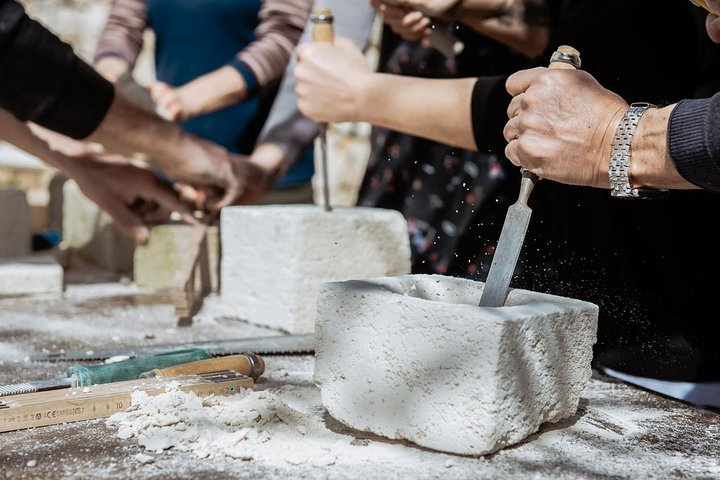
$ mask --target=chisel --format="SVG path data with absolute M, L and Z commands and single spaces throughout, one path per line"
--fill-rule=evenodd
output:
M 481 297 L 479 305 L 483 307 L 500 307 L 504 305 L 508 293 L 509 285 L 515 269 L 528 227 L 532 211 L 527 203 L 531 193 L 539 177 L 532 172 L 522 169 L 522 175 L 520 192 L 518 200 L 508 209 L 488 275 Z M 581 64 L 579 52 L 570 46 L 560 46 L 552 55 L 549 68 L 579 69 Z
M 68 368 L 66 376 L 47 380 L 34 381 L 4 386 L 0 386 L 0 396 L 5 396 L 75 387 L 81 387 L 137 379 L 142 373 L 156 369 L 169 367 L 185 363 L 212 358 L 211 354 L 204 349 L 194 348 L 135 358 L 114 363 L 95 365 L 75 365 Z
M 203 374 L 220 371 L 234 371 L 257 380 L 264 372 L 265 368 L 265 363 L 263 358 L 252 353 L 246 353 L 244 354 L 234 355 L 191 362 L 154 370 L 142 373 L 138 378 L 148 378 L 171 377 L 181 375 Z
M 316 8 L 310 18 L 312 23 L 312 41 L 316 43 L 333 43 L 334 39 L 333 18 L 331 9 L 327 8 Z M 329 188 L 327 142 L 327 123 L 320 123 L 319 128 L 319 135 L 321 150 L 321 160 L 324 207 L 325 211 L 331 211 Z

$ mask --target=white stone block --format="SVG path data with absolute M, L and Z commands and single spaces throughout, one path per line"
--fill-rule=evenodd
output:
M 114 223 L 111 217 L 83 194 L 77 185 L 72 179 L 63 183 L 63 240 L 60 247 L 68 259 L 67 264 L 72 267 L 89 263 L 113 273 L 131 274 L 133 270 L 133 260 L 135 245 L 134 240 L 119 229 Z
M 457 454 L 483 455 L 516 443 L 538 430 L 543 422 L 556 422 L 576 413 L 580 396 L 591 376 L 592 348 L 596 340 L 598 307 L 588 302 L 516 289 L 510 292 L 506 306 L 498 308 L 478 307 L 484 283 L 437 275 L 410 275 L 397 277 L 326 283 L 322 286 L 318 299 L 315 381 L 320 387 L 324 406 L 334 418 L 351 427 L 393 439 L 405 439 L 424 447 Z
M 25 192 L 21 189 L 9 188 L 0 189 L 0 258 L 23 256 L 29 255 L 31 250 L 31 214 L 30 209 Z
M 64 288 L 64 274 L 63 269 L 52 255 L 41 255 L 22 258 L 0 260 L 0 297 L 7 296 L 18 296 L 38 294 L 53 294 L 62 295 Z
M 227 206 L 221 212 L 221 298 L 229 314 L 256 324 L 267 326 L 292 333 L 312 333 L 317 310 L 316 298 L 321 283 L 330 281 L 406 274 L 410 272 L 410 249 L 406 221 L 400 213 L 393 210 L 369 208 L 335 208 L 329 213 L 314 205 Z

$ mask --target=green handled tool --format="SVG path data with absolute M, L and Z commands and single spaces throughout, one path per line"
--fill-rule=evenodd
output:
M 6 396 L 75 387 L 79 387 L 138 379 L 142 373 L 156 369 L 160 369 L 190 362 L 212 358 L 212 355 L 202 348 L 192 348 L 130 359 L 109 364 L 91 365 L 75 365 L 68 368 L 66 376 L 48 380 L 34 381 L 0 387 L 0 396 Z

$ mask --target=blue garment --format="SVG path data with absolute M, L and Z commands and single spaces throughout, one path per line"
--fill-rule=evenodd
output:
M 248 87 L 248 98 L 242 102 L 211 113 L 199 116 L 181 124 L 183 129 L 223 146 L 233 153 L 250 154 L 267 112 L 259 91 L 257 80 L 248 66 L 236 59 L 237 54 L 255 40 L 254 31 L 259 22 L 260 0 L 148 0 L 148 24 L 155 34 L 155 66 L 157 79 L 174 87 L 178 87 L 225 65 L 231 65 L 243 76 Z M 310 148 L 277 184 L 276 188 L 288 187 L 309 181 L 313 173 L 313 154 Z

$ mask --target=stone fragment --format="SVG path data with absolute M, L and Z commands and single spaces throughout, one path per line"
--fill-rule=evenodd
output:
M 576 413 L 580 396 L 591 376 L 592 348 L 596 340 L 598 309 L 596 305 L 578 300 L 515 289 L 510 291 L 506 306 L 498 308 L 478 307 L 484 283 L 437 275 L 410 275 L 397 277 L 325 283 L 321 288 L 318 299 L 315 381 L 320 386 L 323 403 L 333 417 L 350 427 L 395 439 L 405 439 L 427 448 L 463 455 L 484 455 L 516 443 L 533 433 L 545 422 L 557 422 Z
M 30 209 L 24 190 L 13 188 L 4 188 L 0 190 L 0 258 L 5 258 L 23 256 L 29 255 L 31 250 L 31 216 Z
M 7 296 L 20 296 L 38 294 L 53 294 L 62 295 L 64 288 L 64 274 L 63 269 L 58 263 L 53 255 L 40 255 L 21 258 L 0 260 L 0 297 Z
M 293 333 L 312 333 L 316 314 L 316 297 L 321 283 L 329 281 L 405 274 L 410 272 L 410 249 L 406 221 L 400 213 L 394 210 L 367 208 L 336 208 L 329 212 L 312 205 L 229 206 L 222 210 L 220 227 L 222 251 L 221 268 L 221 298 L 230 315 L 258 324 Z
M 65 258 L 64 263 L 70 267 L 80 264 L 89 263 L 113 273 L 132 275 L 135 241 L 113 224 L 112 218 L 82 193 L 74 181 L 68 179 L 63 186 L 63 240 L 61 246 Z

